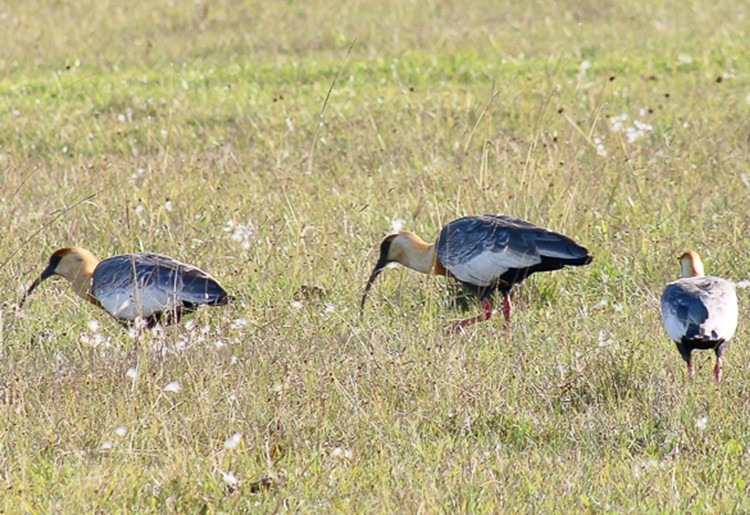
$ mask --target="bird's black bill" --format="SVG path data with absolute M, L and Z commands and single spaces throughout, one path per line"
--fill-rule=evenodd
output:
M 382 272 L 383 268 L 376 266 L 368 280 L 362 297 L 360 309 L 360 314 L 364 313 L 363 312 L 367 296 L 371 287 L 378 275 Z
M 380 255 L 377 263 L 367 282 L 361 302 L 360 310 L 360 314 L 362 316 L 367 296 L 372 285 L 377 277 L 390 261 L 389 261 L 388 257 L 393 236 L 389 236 L 381 242 L 380 251 Z
M 377 277 L 384 269 L 388 263 L 388 246 L 386 246 L 385 251 L 381 251 L 381 254 L 377 263 L 367 282 L 361 302 L 360 310 L 360 314 L 363 314 L 363 312 L 367 296 L 374 282 Z
M 31 285 L 25 293 L 19 302 L 18 307 L 21 308 L 27 299 L 34 290 L 45 280 L 54 274 L 57 263 L 55 263 L 53 267 L 52 264 L 48 265 L 42 273 Z

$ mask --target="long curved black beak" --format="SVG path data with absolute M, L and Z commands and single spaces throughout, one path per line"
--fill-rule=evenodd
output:
M 21 308 L 31 293 L 45 280 L 55 274 L 57 263 L 50 263 L 44 270 L 41 275 L 32 283 L 21 299 L 18 305 L 18 308 Z
M 384 269 L 388 263 L 388 249 L 389 245 L 385 245 L 383 249 L 381 246 L 381 253 L 379 259 L 374 268 L 368 280 L 362 297 L 360 309 L 360 314 L 362 316 L 367 296 L 372 285 L 377 277 Z

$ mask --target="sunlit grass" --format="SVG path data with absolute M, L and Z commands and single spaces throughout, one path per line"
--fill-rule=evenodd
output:
M 689 247 L 701 252 L 708 272 L 738 280 L 749 279 L 748 77 L 747 18 L 736 4 L 627 2 L 605 6 L 590 2 L 472 3 L 419 2 L 195 3 L 147 2 L 135 9 L 108 2 L 53 4 L 32 1 L 0 7 L 0 117 L 0 278 L 5 300 L 0 310 L 0 509 L 9 512 L 161 511 L 474 512 L 532 511 L 746 511 L 750 356 L 744 322 L 727 354 L 721 394 L 713 388 L 709 352 L 696 355 L 697 378 L 688 382 L 680 356 L 661 328 L 657 301 L 665 283 L 678 275 L 677 255 Z M 587 267 L 535 276 L 513 293 L 515 316 L 508 331 L 499 319 L 476 325 L 464 336 L 445 335 L 450 321 L 467 315 L 443 281 L 397 269 L 384 271 L 361 318 L 357 305 L 383 235 L 399 224 L 432 240 L 443 224 L 466 213 L 505 212 L 560 231 L 589 247 L 596 259 Z M 198 312 L 187 322 L 161 332 L 128 332 L 71 293 L 63 281 L 47 280 L 20 313 L 13 307 L 52 251 L 68 244 L 88 247 L 99 257 L 144 250 L 164 253 L 207 269 L 238 299 L 230 306 Z M 739 289 L 741 315 L 748 290 Z

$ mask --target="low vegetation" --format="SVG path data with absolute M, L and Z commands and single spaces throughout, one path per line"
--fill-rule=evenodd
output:
M 4 292 L 0 319 L 0 512 L 192 511 L 414 512 L 747 511 L 750 403 L 747 290 L 739 289 L 741 326 L 726 356 L 721 393 L 712 384 L 713 355 L 698 353 L 694 382 L 661 326 L 657 300 L 665 283 L 679 274 L 677 256 L 688 247 L 701 253 L 708 272 L 743 282 L 750 274 L 748 215 L 750 203 L 747 15 L 735 3 L 699 1 L 677 2 L 490 2 L 180 2 L 147 0 L 136 7 L 92 0 L 63 3 L 12 0 L 0 7 L 0 178 L 0 283 Z M 399 224 L 432 239 L 443 224 L 463 214 L 509 213 L 565 233 L 587 246 L 596 258 L 588 267 L 535 276 L 514 292 L 515 317 L 507 330 L 499 317 L 472 327 L 465 336 L 445 334 L 450 321 L 467 315 L 443 280 L 394 269 L 383 273 L 361 318 L 357 305 L 383 235 Z M 97 309 L 81 303 L 62 281 L 48 280 L 20 312 L 14 306 L 53 250 L 70 245 L 83 245 L 101 257 L 140 250 L 157 251 L 199 265 L 221 280 L 237 301 L 229 307 L 201 311 L 184 325 L 131 335 Z

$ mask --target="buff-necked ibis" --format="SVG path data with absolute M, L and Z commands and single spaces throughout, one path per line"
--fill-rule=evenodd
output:
M 159 323 L 167 324 L 179 321 L 182 315 L 192 312 L 202 305 L 216 306 L 228 304 L 229 296 L 215 279 L 201 269 L 160 254 L 146 253 L 117 255 L 100 261 L 89 251 L 82 248 L 71 247 L 58 250 L 52 254 L 40 277 L 33 282 L 19 304 L 20 308 L 28 296 L 46 279 L 55 275 L 61 276 L 69 282 L 75 294 L 101 308 L 125 325 L 131 324 L 140 317 L 151 327 Z
M 680 256 L 681 278 L 668 284 L 664 289 L 661 299 L 661 307 L 663 324 L 669 337 L 676 343 L 677 348 L 687 365 L 689 376 L 694 376 L 691 358 L 691 354 L 694 349 L 713 349 L 717 355 L 713 375 L 718 386 L 722 376 L 722 356 L 737 327 L 738 313 L 737 297 L 733 283 L 723 278 L 712 276 L 705 276 L 702 262 L 697 253 L 690 251 Z
M 380 245 L 380 257 L 366 285 L 361 304 L 363 310 L 367 295 L 375 279 L 389 263 L 397 263 L 423 273 L 442 275 L 454 278 L 479 299 L 483 309 L 482 315 L 457 322 L 452 329 L 459 329 L 490 318 L 492 314 L 491 294 L 497 289 L 503 297 L 503 312 L 506 322 L 510 321 L 511 307 L 509 293 L 513 285 L 521 282 L 532 273 L 561 269 L 565 266 L 582 266 L 591 262 L 592 258 L 587 249 L 579 245 L 570 238 L 520 219 L 506 215 L 486 214 L 460 218 L 449 223 L 442 228 L 436 243 L 429 244 L 412 232 L 402 231 L 387 236 Z

